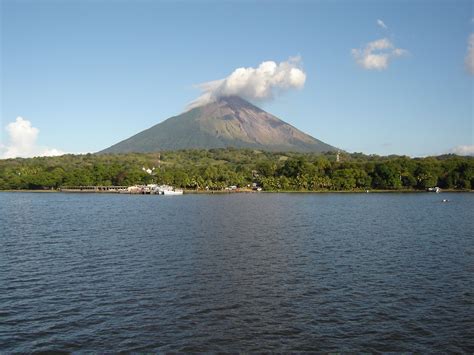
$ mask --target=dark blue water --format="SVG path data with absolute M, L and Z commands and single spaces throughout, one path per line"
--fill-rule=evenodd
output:
M 365 351 L 474 352 L 474 287 L 474 194 L 252 194 L 163 196 L 79 194 L 0 193 L 0 352 L 61 351 Z

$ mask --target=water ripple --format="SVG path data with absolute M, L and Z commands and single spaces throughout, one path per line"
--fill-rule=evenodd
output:
M 208 196 L 185 196 L 175 199 L 146 196 L 76 194 L 19 194 L 1 193 L 0 198 L 0 352 L 88 351 L 101 352 L 161 351 L 182 352 L 238 351 L 281 352 L 319 351 L 329 352 L 474 352 L 473 275 L 474 269 L 473 217 L 474 194 L 455 194 L 449 196 L 450 204 L 441 204 L 436 194 L 259 194 Z

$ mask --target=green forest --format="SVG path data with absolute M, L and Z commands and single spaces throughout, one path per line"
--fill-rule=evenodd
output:
M 67 186 L 106 186 L 111 185 L 124 186 L 152 183 L 167 184 L 186 189 L 201 190 L 221 190 L 229 186 L 246 187 L 255 183 L 265 191 L 361 191 L 369 189 L 378 190 L 422 190 L 436 186 L 444 189 L 471 190 L 474 186 L 474 158 L 451 155 L 444 155 L 435 157 L 411 158 L 404 156 L 388 156 L 366 155 L 359 153 L 340 153 L 339 160 L 335 153 L 318 154 L 288 153 L 279 153 L 242 149 L 187 150 L 153 153 L 103 154 L 67 155 L 52 157 L 23 158 L 0 160 L 0 190 L 52 190 Z M 142 168 L 155 168 L 153 176 L 147 173 Z

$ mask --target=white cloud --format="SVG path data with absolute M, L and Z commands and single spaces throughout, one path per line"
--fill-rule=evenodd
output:
M 190 108 L 200 106 L 216 100 L 220 97 L 237 95 L 250 100 L 263 100 L 272 98 L 276 93 L 294 88 L 299 89 L 303 88 L 307 76 L 301 67 L 301 57 L 294 57 L 278 64 L 273 61 L 267 61 L 263 62 L 256 68 L 250 67 L 246 68 L 242 67 L 234 70 L 229 76 L 223 79 L 198 84 L 197 86 L 203 93 L 187 107 Z
M 388 29 L 388 28 L 384 22 L 380 19 L 377 19 L 377 25 L 384 29 Z
M 474 75 L 474 33 L 471 33 L 468 40 L 468 44 L 467 53 L 465 58 L 465 62 L 466 68 L 470 74 Z
M 450 154 L 451 153 L 463 156 L 474 156 L 474 145 L 460 145 L 450 150 Z
M 357 64 L 363 68 L 369 70 L 382 70 L 387 69 L 389 64 L 392 59 L 408 54 L 407 50 L 395 47 L 393 43 L 388 38 L 383 38 L 368 43 L 364 48 L 354 49 L 351 52 Z
M 30 121 L 26 120 L 21 117 L 17 117 L 15 121 L 10 123 L 6 126 L 6 130 L 9 137 L 9 142 L 5 145 L 0 147 L 0 158 L 4 159 L 20 157 L 49 156 L 61 155 L 65 153 L 57 149 L 40 146 L 36 144 L 39 132 L 39 129 L 32 126 Z

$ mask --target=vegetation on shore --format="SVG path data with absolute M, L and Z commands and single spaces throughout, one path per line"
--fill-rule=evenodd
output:
M 23 158 L 0 160 L 0 190 L 28 189 L 32 190 L 55 189 L 64 186 L 117 185 L 124 186 L 157 182 L 187 189 L 206 190 L 220 190 L 232 185 L 243 187 L 256 183 L 267 191 L 353 191 L 369 189 L 382 190 L 422 190 L 436 186 L 445 189 L 469 190 L 474 188 L 474 158 L 449 155 L 421 158 L 411 158 L 404 156 L 389 156 L 385 157 L 358 153 L 341 153 L 338 162 L 335 153 L 318 154 L 290 153 L 277 153 L 244 149 L 187 150 L 151 153 L 65 155 L 56 157 Z M 153 177 L 142 169 L 155 167 Z

